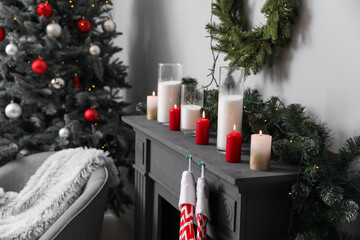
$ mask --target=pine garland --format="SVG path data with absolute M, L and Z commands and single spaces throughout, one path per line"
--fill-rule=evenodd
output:
M 307 115 L 303 106 L 299 104 L 284 105 L 278 97 L 272 97 L 265 103 L 257 90 L 246 89 L 244 96 L 243 139 L 249 140 L 251 134 L 261 130 L 273 136 L 272 157 L 282 162 L 295 164 L 299 165 L 299 173 L 297 182 L 292 186 L 292 190 L 289 194 L 293 201 L 293 214 L 290 227 L 291 239 L 302 240 L 310 240 L 355 239 L 351 236 L 343 233 L 339 230 L 342 223 L 355 221 L 359 210 L 360 172 L 353 170 L 353 165 L 360 156 L 360 136 L 348 139 L 345 144 L 337 154 L 330 151 L 331 140 L 330 131 L 326 125 Z
M 206 27 L 211 36 L 218 44 L 211 50 L 217 50 L 226 54 L 225 60 L 230 60 L 230 66 L 244 67 L 246 75 L 255 74 L 259 72 L 266 63 L 272 66 L 274 59 L 279 53 L 279 49 L 288 45 L 291 37 L 291 27 L 296 21 L 299 5 L 299 0 L 267 0 L 261 10 L 268 20 L 265 24 L 247 31 L 247 22 L 243 17 L 244 5 L 242 0 L 216 0 L 216 3 L 212 4 L 212 13 L 219 18 L 220 22 L 219 24 L 213 22 L 209 23 Z

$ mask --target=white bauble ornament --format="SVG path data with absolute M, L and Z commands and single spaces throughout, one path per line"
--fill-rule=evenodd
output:
M 114 21 L 110 19 L 109 19 L 105 21 L 104 22 L 102 26 L 104 31 L 108 32 L 112 32 L 115 31 L 116 27 L 116 25 Z
M 62 30 L 61 26 L 57 23 L 54 22 L 47 25 L 46 30 L 46 32 L 48 35 L 56 37 L 56 38 L 61 36 Z
M 59 132 L 59 137 L 63 138 L 67 138 L 70 137 L 70 133 L 71 134 L 69 129 L 66 127 L 64 127 L 60 129 Z
M 64 87 L 65 86 L 65 82 L 64 79 L 63 79 L 59 77 L 52 79 L 51 84 L 55 89 L 59 89 Z
M 99 56 L 101 52 L 101 50 L 99 46 L 98 45 L 94 45 L 93 43 L 89 49 L 89 51 L 90 55 L 95 56 Z
M 8 104 L 5 109 L 5 114 L 8 118 L 12 119 L 16 119 L 20 117 L 22 113 L 22 109 L 20 105 L 16 103 L 12 102 L 13 103 Z
M 7 45 L 5 49 L 6 54 L 10 56 L 14 56 L 18 51 L 18 48 L 15 44 L 11 43 Z

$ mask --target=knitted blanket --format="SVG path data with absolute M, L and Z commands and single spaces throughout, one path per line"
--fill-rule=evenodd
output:
M 0 187 L 0 240 L 7 240 L 14 239 L 23 240 L 38 239 L 70 206 L 80 195 L 82 190 L 90 176 L 95 170 L 101 166 L 106 166 L 109 173 L 110 186 L 114 186 L 119 183 L 118 172 L 112 160 L 107 154 L 100 150 L 92 149 L 77 148 L 75 149 L 69 149 L 57 152 L 52 155 L 39 167 L 34 175 L 29 180 L 26 185 L 19 193 L 11 192 L 5 192 Z

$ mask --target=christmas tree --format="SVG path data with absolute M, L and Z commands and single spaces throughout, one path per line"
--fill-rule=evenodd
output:
M 112 4 L 111 0 L 51 0 L 47 1 L 33 0 L 2 0 L 0 4 L 0 114 L 0 164 L 13 160 L 16 156 L 45 151 L 53 151 L 81 146 L 103 149 L 109 152 L 118 166 L 128 164 L 133 133 L 121 120 L 123 109 L 127 105 L 119 96 L 119 89 L 130 87 L 125 81 L 127 67 L 113 55 L 122 50 L 113 44 L 113 39 L 120 35 L 116 30 L 116 26 L 111 17 Z M 110 207 L 120 210 L 123 205 L 130 202 L 128 197 L 122 190 L 122 186 L 110 191 Z

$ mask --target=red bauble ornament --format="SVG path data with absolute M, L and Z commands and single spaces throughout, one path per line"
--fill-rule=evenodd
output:
M 86 19 L 82 19 L 78 21 L 77 25 L 78 31 L 82 33 L 86 33 L 90 32 L 91 28 L 91 24 L 90 21 L 89 21 Z
M 85 120 L 90 123 L 93 123 L 99 120 L 100 118 L 99 112 L 95 109 L 91 108 L 85 111 L 84 116 Z
M 40 16 L 44 15 L 46 18 L 50 18 L 53 12 L 53 7 L 52 9 L 51 5 L 46 2 L 44 3 L 40 3 L 38 6 L 37 10 L 37 14 Z
M 74 89 L 78 90 L 80 87 L 80 83 L 79 78 L 77 74 L 76 73 L 73 79 Z
M 5 37 L 5 32 L 4 28 L 0 27 L 0 41 L 2 41 Z
M 46 62 L 44 60 L 40 59 L 36 59 L 32 64 L 32 66 L 31 66 L 33 71 L 38 74 L 43 74 L 47 72 L 48 66 Z

